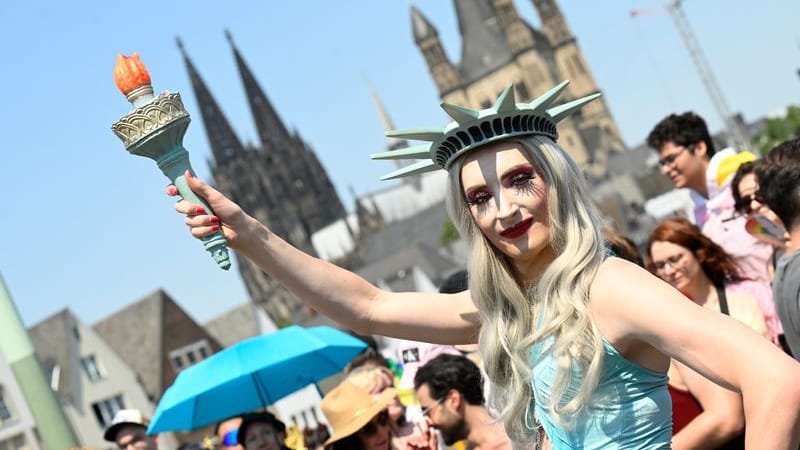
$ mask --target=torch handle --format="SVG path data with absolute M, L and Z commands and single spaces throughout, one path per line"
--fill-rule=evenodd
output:
M 201 205 L 211 214 L 213 214 L 212 210 L 205 200 L 196 195 L 187 184 L 185 177 L 186 169 L 194 174 L 190 164 L 187 151 L 182 148 L 177 148 L 157 160 L 158 166 L 177 188 L 179 193 L 184 200 Z M 230 257 L 225 238 L 219 230 L 212 235 L 205 237 L 201 239 L 206 250 L 211 253 L 212 257 L 223 270 L 228 270 L 231 265 Z

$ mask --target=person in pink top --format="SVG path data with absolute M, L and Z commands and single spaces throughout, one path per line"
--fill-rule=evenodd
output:
M 695 207 L 694 223 L 712 240 L 733 256 L 744 279 L 731 290 L 755 297 L 767 323 L 769 338 L 778 346 L 782 328 L 776 312 L 770 284 L 768 268 L 773 249 L 747 232 L 745 228 L 746 218 L 736 213 L 735 203 L 731 189 L 731 181 L 738 167 L 742 164 L 756 159 L 751 152 L 736 152 L 732 147 L 717 151 L 704 120 L 692 111 L 678 115 L 671 114 L 658 123 L 648 135 L 647 144 L 658 152 L 662 172 L 670 178 L 677 188 L 690 188 Z

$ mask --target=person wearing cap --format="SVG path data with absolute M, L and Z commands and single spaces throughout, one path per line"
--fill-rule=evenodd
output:
M 299 300 L 357 332 L 444 344 L 479 343 L 484 368 L 491 385 L 486 408 L 496 413 L 517 448 L 529 448 L 544 430 L 555 450 L 624 448 L 630 450 L 669 449 L 672 429 L 671 408 L 666 372 L 671 357 L 744 396 L 748 445 L 777 450 L 796 450 L 800 444 L 800 409 L 785 406 L 800 404 L 800 364 L 765 339 L 730 318 L 686 302 L 682 294 L 639 266 L 607 254 L 602 231 L 604 224 L 583 174 L 592 162 L 590 154 L 571 154 L 559 145 L 557 124 L 601 94 L 594 94 L 556 105 L 556 98 L 568 88 L 565 80 L 529 103 L 516 103 L 513 84 L 508 86 L 489 109 L 476 110 L 452 104 L 441 105 L 454 121 L 448 125 L 390 132 L 392 137 L 424 140 L 430 143 L 373 155 L 375 159 L 418 159 L 382 177 L 386 180 L 441 169 L 447 170 L 446 197 L 449 215 L 471 249 L 468 291 L 457 294 L 393 292 L 379 288 L 353 272 L 306 254 L 278 236 L 228 198 L 187 171 L 181 180 L 209 206 L 183 199 L 174 205 L 193 237 L 201 239 L 221 231 L 230 246 L 292 292 Z M 177 195 L 177 187 L 170 185 L 167 194 Z
M 242 416 L 237 435 L 238 443 L 246 450 L 289 450 L 285 444 L 286 434 L 286 425 L 271 413 L 266 412 L 253 413 Z
M 143 416 L 140 410 L 136 409 L 124 409 L 117 412 L 114 417 L 110 426 L 105 430 L 104 437 L 106 441 L 115 443 L 120 450 L 134 449 L 139 450 L 158 450 L 157 436 L 148 436 L 146 431 L 150 421 Z

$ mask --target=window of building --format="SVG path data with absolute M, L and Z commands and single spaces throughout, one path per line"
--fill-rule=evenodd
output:
M 100 380 L 104 378 L 104 372 L 101 368 L 95 356 L 96 355 L 89 355 L 81 358 L 81 364 L 86 374 L 90 381 L 95 382 Z
M 0 386 L 0 424 L 4 423 L 12 419 L 13 415 L 11 409 L 6 393 L 2 386 Z
M 179 371 L 207 358 L 212 353 L 209 345 L 207 341 L 204 339 L 189 345 L 173 350 L 169 353 L 169 358 L 172 362 L 175 369 Z
M 55 392 L 59 392 L 60 378 L 60 366 L 51 361 L 49 361 L 46 371 L 49 375 L 48 377 L 50 380 L 50 385 L 51 389 Z
M 29 450 L 32 448 L 27 443 L 24 434 L 20 434 L 7 439 L 0 442 L 0 450 Z
M 125 408 L 124 402 L 121 394 L 117 394 L 112 397 L 93 403 L 92 408 L 100 426 L 104 429 L 108 427 L 111 423 L 115 414 L 120 410 Z

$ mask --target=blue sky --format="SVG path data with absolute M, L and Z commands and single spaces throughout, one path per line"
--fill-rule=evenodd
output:
M 446 118 L 438 107 L 436 89 L 412 38 L 408 1 L 249 1 L 233 2 L 141 0 L 137 2 L 8 0 L 0 3 L 0 84 L 4 89 L 0 109 L 0 186 L 5 198 L 2 209 L 3 240 L 0 270 L 27 325 L 33 324 L 68 306 L 89 324 L 162 287 L 201 322 L 246 300 L 246 294 L 235 267 L 229 272 L 220 271 L 198 243 L 190 237 L 163 190 L 167 181 L 151 160 L 128 155 L 109 127 L 131 108 L 114 86 L 112 72 L 116 53 L 139 52 L 152 75 L 156 91 L 180 91 L 193 118 L 185 142 L 198 175 L 208 179 L 210 150 L 175 38 L 180 36 L 204 79 L 243 141 L 256 141 L 256 134 L 233 58 L 222 31 L 227 28 L 287 126 L 294 128 L 314 147 L 348 209 L 352 209 L 351 186 L 358 194 L 383 186 L 377 178 L 391 168 L 391 163 L 369 161 L 368 153 L 383 150 L 382 130 L 368 93 L 366 78 L 374 85 L 398 128 L 444 124 Z M 707 118 L 713 130 L 721 126 L 670 17 L 658 11 L 664 1 L 598 1 L 562 0 L 561 6 L 629 146 L 640 143 L 654 123 L 670 112 L 693 109 Z M 727 0 L 686 0 L 684 7 L 730 105 L 751 120 L 800 101 L 800 33 L 796 28 L 800 5 L 796 0 L 731 1 Z M 419 0 L 414 3 L 438 29 L 451 60 L 460 59 L 460 44 L 452 1 Z M 518 11 L 532 23 L 539 25 L 530 1 L 516 0 Z M 631 8 L 646 8 L 653 13 L 632 20 Z

